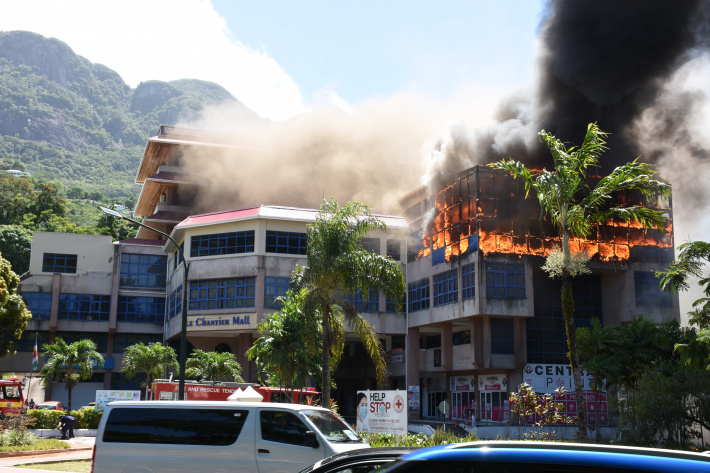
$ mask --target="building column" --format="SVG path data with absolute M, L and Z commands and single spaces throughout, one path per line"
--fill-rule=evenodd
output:
M 249 360 L 246 356 L 246 352 L 251 346 L 251 333 L 239 333 L 237 340 L 237 347 L 235 355 L 237 360 L 240 364 L 242 368 L 242 378 L 247 382 L 251 382 L 251 368 Z
M 441 339 L 442 361 L 442 368 L 450 375 L 453 367 L 452 358 L 453 354 L 452 349 L 452 322 L 443 322 L 441 329 Z
M 406 344 L 406 375 L 407 390 L 409 390 L 409 386 L 420 386 L 420 364 L 419 366 L 420 352 L 419 329 L 415 327 L 410 327 L 408 330 Z M 413 420 L 420 419 L 420 410 L 408 411 L 408 418 Z
M 471 362 L 473 370 L 480 370 L 483 366 L 483 359 L 482 320 L 480 317 L 474 317 L 469 319 L 469 328 L 471 336 Z

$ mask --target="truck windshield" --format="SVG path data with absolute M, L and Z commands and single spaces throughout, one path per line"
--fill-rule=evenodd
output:
M 303 414 L 307 417 L 311 424 L 321 432 L 328 441 L 335 442 L 365 442 L 351 427 L 340 418 L 330 411 L 314 410 L 302 410 Z
M 8 400 L 20 400 L 20 391 L 19 386 L 2 386 L 2 392 L 0 392 L 1 398 Z

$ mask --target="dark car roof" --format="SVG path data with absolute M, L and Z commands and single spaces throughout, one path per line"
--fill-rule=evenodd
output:
M 386 470 L 394 472 L 413 462 L 423 461 L 432 462 L 467 462 L 520 464 L 569 465 L 583 466 L 596 469 L 611 468 L 627 468 L 652 472 L 681 471 L 695 471 L 710 472 L 710 457 L 696 453 L 671 450 L 589 444 L 579 444 L 559 442 L 534 442 L 498 441 L 496 442 L 477 442 L 447 445 L 422 449 L 404 456 L 395 464 Z
M 418 447 L 377 447 L 373 448 L 368 448 L 352 450 L 336 454 L 319 461 L 304 470 L 300 473 L 308 473 L 320 471 L 322 469 L 328 469 L 337 468 L 338 465 L 345 464 L 355 461 L 361 461 L 385 459 L 393 459 L 415 451 Z

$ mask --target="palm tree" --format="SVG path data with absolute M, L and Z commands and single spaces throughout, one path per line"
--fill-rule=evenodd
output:
M 146 345 L 141 342 L 130 346 L 123 351 L 122 367 L 121 371 L 131 378 L 138 373 L 142 372 L 146 373 L 146 386 L 149 390 L 152 384 L 152 380 L 156 377 L 162 376 L 168 367 L 174 367 L 178 366 L 176 354 L 173 348 L 157 342 Z
M 268 384 L 281 386 L 291 389 L 304 386 L 309 377 L 320 374 L 319 362 L 321 349 L 320 345 L 321 339 L 320 326 L 315 330 L 305 323 L 306 318 L 303 313 L 303 301 L 307 293 L 306 288 L 296 293 L 289 290 L 285 297 L 279 298 L 284 304 L 279 313 L 269 315 L 267 319 L 259 324 L 258 329 L 262 336 L 245 352 L 250 360 L 256 362 L 260 370 L 269 375 Z
M 386 231 L 386 225 L 379 219 L 373 216 L 368 206 L 359 202 L 350 202 L 342 207 L 334 200 L 324 200 L 314 223 L 307 226 L 307 239 L 308 247 L 306 267 L 297 266 L 292 275 L 292 287 L 308 289 L 304 299 L 303 311 L 306 323 L 315 329 L 320 322 L 322 337 L 322 406 L 330 408 L 331 370 L 336 368 L 344 349 L 346 325 L 359 336 L 375 365 L 378 385 L 383 383 L 387 376 L 385 354 L 380 341 L 372 325 L 359 315 L 356 306 L 347 300 L 347 295 L 359 291 L 366 295 L 370 289 L 384 292 L 392 301 L 402 301 L 406 287 L 400 263 L 386 256 L 369 252 L 361 244 L 362 239 L 375 230 Z
M 49 358 L 38 374 L 46 385 L 53 380 L 58 380 L 64 371 L 64 380 L 68 393 L 67 411 L 71 411 L 72 399 L 72 388 L 81 380 L 88 380 L 93 374 L 93 369 L 103 367 L 104 359 L 101 354 L 96 351 L 96 345 L 92 340 L 84 339 L 68 344 L 61 337 L 57 337 L 54 344 L 44 344 L 42 355 Z
M 226 380 L 240 382 L 244 382 L 241 376 L 242 367 L 237 361 L 234 354 L 227 352 L 222 353 L 214 352 L 206 352 L 195 349 L 186 362 L 186 377 L 196 378 L 213 381 L 220 380 Z
M 586 266 L 586 254 L 571 254 L 569 243 L 570 235 L 585 237 L 589 235 L 593 224 L 615 219 L 638 222 L 645 228 L 665 228 L 664 211 L 643 206 L 610 206 L 613 195 L 626 191 L 639 191 L 647 200 L 670 197 L 670 186 L 652 178 L 655 173 L 649 165 L 635 160 L 617 168 L 600 180 L 594 188 L 590 188 L 587 179 L 587 170 L 591 167 L 598 167 L 601 154 L 607 149 L 605 145 L 608 134 L 600 130 L 595 122 L 588 126 L 583 143 L 579 148 L 572 146 L 568 147 L 552 135 L 543 130 L 538 135 L 550 150 L 554 161 L 554 171 L 527 169 L 524 164 L 511 159 L 492 163 L 490 167 L 509 171 L 515 179 L 520 178 L 525 182 L 526 198 L 532 188 L 535 192 L 541 207 L 541 216 L 547 216 L 560 231 L 562 249 L 551 253 L 543 267 L 552 277 L 561 276 L 563 281 L 562 296 L 562 307 L 568 346 L 568 356 L 573 374 L 577 403 L 579 435 L 580 440 L 587 440 L 586 420 L 584 410 L 583 391 L 574 321 L 574 301 L 572 293 L 571 278 L 590 271 Z

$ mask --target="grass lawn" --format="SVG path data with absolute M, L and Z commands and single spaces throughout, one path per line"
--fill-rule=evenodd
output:
M 20 465 L 13 466 L 13 468 L 38 469 L 45 470 L 81 473 L 89 473 L 91 468 L 91 460 L 74 460 L 76 461 L 71 461 L 47 463 L 39 463 Z
M 0 446 L 0 452 L 32 451 L 37 450 L 42 450 L 63 449 L 70 448 L 69 444 L 60 440 L 54 439 L 38 439 L 30 445 L 14 446 Z

